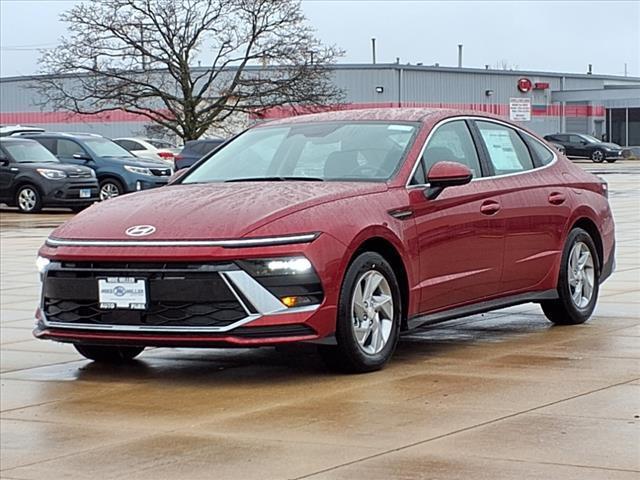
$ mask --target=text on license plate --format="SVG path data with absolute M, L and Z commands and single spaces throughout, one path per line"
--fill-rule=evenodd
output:
M 98 279 L 99 302 L 101 309 L 112 309 L 119 308 L 141 310 L 145 309 L 147 305 L 146 283 L 144 279 L 137 279 L 130 277 L 106 277 L 108 278 Z
M 80 189 L 79 196 L 81 198 L 90 198 L 91 196 L 91 189 Z

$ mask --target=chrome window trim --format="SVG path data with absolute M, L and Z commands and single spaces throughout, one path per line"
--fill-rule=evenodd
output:
M 53 237 L 48 237 L 45 243 L 49 246 L 56 247 L 60 246 L 113 247 L 212 247 L 235 248 L 245 248 L 263 246 L 271 246 L 284 245 L 313 242 L 319 235 L 319 233 L 314 233 L 295 235 L 227 240 L 134 240 L 84 240 L 60 239 Z
M 449 117 L 436 123 L 427 137 L 417 158 L 405 185 L 405 189 L 424 188 L 429 187 L 430 183 L 412 185 L 410 182 L 414 175 L 423 156 L 425 150 L 432 136 L 438 128 L 447 123 L 460 120 L 477 120 L 495 123 L 518 131 L 530 137 L 531 139 L 540 143 L 552 153 L 554 157 L 552 161 L 545 165 L 528 170 L 506 174 L 489 176 L 482 176 L 472 178 L 471 182 L 493 179 L 496 179 L 519 175 L 548 168 L 556 163 L 558 159 L 557 153 L 526 131 L 520 127 L 497 119 L 487 117 L 466 115 L 466 116 Z

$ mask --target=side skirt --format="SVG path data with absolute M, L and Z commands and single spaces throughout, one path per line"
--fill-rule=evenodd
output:
M 419 315 L 409 319 L 407 323 L 408 330 L 412 330 L 421 326 L 443 322 L 454 319 L 471 315 L 531 302 L 539 302 L 543 300 L 552 300 L 558 298 L 557 290 L 551 290 L 514 295 L 497 299 L 481 302 L 427 315 Z

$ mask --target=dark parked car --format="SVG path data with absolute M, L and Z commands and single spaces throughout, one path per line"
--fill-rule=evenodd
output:
M 88 134 L 43 133 L 42 134 L 24 135 L 20 138 L 30 138 L 36 140 L 42 144 L 62 162 L 87 166 L 94 169 L 100 185 L 99 198 L 105 200 L 122 194 L 139 190 L 144 190 L 165 185 L 173 172 L 171 166 L 163 160 L 140 159 L 112 141 L 99 135 Z
M 175 166 L 176 170 L 190 167 L 197 161 L 204 156 L 214 150 L 224 142 L 224 139 L 217 138 L 213 139 L 207 139 L 187 141 L 184 146 L 183 150 L 175 157 Z
M 22 138 L 6 138 L 0 139 L 0 202 L 17 207 L 24 213 L 38 212 L 43 207 L 68 207 L 75 211 L 86 207 L 98 199 L 98 183 L 94 172 L 90 168 L 63 164 L 45 148 L 37 142 Z
M 605 143 L 589 135 L 583 134 L 566 133 L 549 135 L 544 137 L 547 141 L 562 145 L 565 149 L 567 156 L 574 157 L 586 157 L 597 163 L 601 163 L 605 160 L 610 163 L 614 162 L 622 156 L 622 149 L 619 145 L 612 143 Z

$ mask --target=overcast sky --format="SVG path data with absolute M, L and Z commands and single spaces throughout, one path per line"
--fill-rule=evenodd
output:
M 570 72 L 586 72 L 590 62 L 595 73 L 623 75 L 626 62 L 629 76 L 640 76 L 640 0 L 626 1 L 441 1 L 305 0 L 302 7 L 320 39 L 327 43 L 335 43 L 346 51 L 341 63 L 367 63 L 371 61 L 371 37 L 377 38 L 377 58 L 380 63 L 395 62 L 397 56 L 403 62 L 456 66 L 457 60 L 457 43 L 464 44 L 464 66 L 484 68 L 485 63 L 494 66 L 506 63 L 516 69 Z M 65 25 L 58 20 L 59 14 L 74 5 L 75 0 L 0 0 L 0 77 L 35 73 L 37 69 L 38 49 L 55 46 L 58 38 L 65 33 Z

